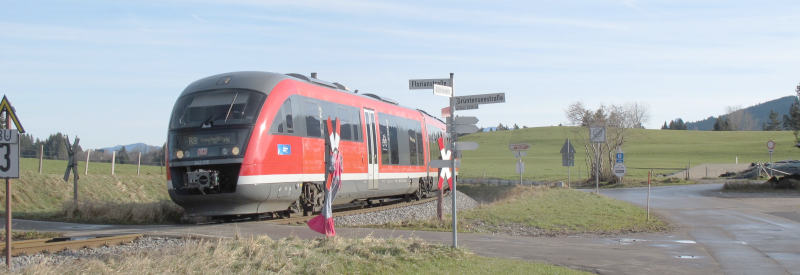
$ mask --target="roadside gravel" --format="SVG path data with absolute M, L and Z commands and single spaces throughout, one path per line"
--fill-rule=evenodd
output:
M 113 246 L 94 248 L 86 248 L 78 250 L 66 250 L 55 253 L 42 253 L 12 257 L 12 271 L 20 271 L 29 266 L 39 264 L 58 264 L 71 262 L 80 259 L 98 259 L 111 256 L 117 256 L 129 253 L 133 253 L 164 249 L 168 248 L 181 247 L 190 242 L 197 242 L 197 240 L 162 237 L 155 237 L 148 236 L 137 239 L 128 244 Z M 1 257 L 0 264 L 5 267 L 6 264 L 5 257 Z
M 398 223 L 403 221 L 416 220 L 426 220 L 436 217 L 437 202 L 435 200 L 427 203 L 375 212 L 354 215 L 335 218 L 335 226 L 351 226 L 374 225 L 390 223 Z M 479 203 L 467 195 L 458 191 L 457 200 L 457 209 L 461 211 L 477 207 Z M 443 212 L 447 214 L 451 213 L 451 209 L 452 203 L 451 196 L 446 196 L 443 200 Z

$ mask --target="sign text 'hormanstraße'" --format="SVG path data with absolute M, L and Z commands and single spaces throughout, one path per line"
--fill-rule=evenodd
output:
M 409 89 L 433 89 L 435 84 L 452 87 L 452 81 L 448 77 L 444 79 L 409 79 Z

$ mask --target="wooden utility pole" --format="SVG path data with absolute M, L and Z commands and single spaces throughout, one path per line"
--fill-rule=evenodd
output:
M 140 176 L 141 159 L 141 152 L 139 152 L 138 155 L 137 172 L 137 176 Z
M 93 150 L 89 149 L 88 148 L 86 155 L 87 153 L 86 158 L 85 171 L 85 175 L 88 175 L 88 170 L 90 159 L 91 151 Z
M 44 152 L 43 148 L 43 144 L 41 144 L 40 147 L 40 154 L 38 172 L 40 174 L 42 173 L 43 161 L 43 152 Z
M 115 163 L 116 151 L 112 151 L 112 155 L 111 168 L 111 175 L 115 175 Z

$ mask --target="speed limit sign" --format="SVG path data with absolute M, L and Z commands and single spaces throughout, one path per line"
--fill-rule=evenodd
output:
M 773 140 L 769 140 L 766 145 L 767 145 L 768 150 L 771 154 L 773 152 L 776 144 L 775 143 Z

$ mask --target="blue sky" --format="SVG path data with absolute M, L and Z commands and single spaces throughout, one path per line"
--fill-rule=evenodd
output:
M 177 95 L 193 80 L 218 73 L 246 70 L 307 73 L 318 72 L 321 79 L 343 83 L 352 89 L 373 92 L 398 100 L 401 104 L 436 112 L 447 104 L 446 99 L 421 90 L 407 90 L 409 78 L 445 78 L 453 71 L 456 95 L 506 92 L 507 104 L 482 105 L 480 110 L 462 112 L 479 117 L 481 126 L 516 123 L 530 127 L 566 124 L 565 108 L 577 100 L 590 107 L 637 102 L 649 107 L 649 129 L 677 117 L 692 121 L 723 113 L 727 106 L 747 106 L 793 94 L 800 77 L 800 1 L 673 0 L 515 1 L 412 1 L 385 2 L 369 1 L 165 1 L 0 1 L 0 92 L 9 96 L 27 131 L 40 139 L 58 131 L 80 137 L 85 149 L 138 142 L 159 145 L 165 141 L 168 116 Z

